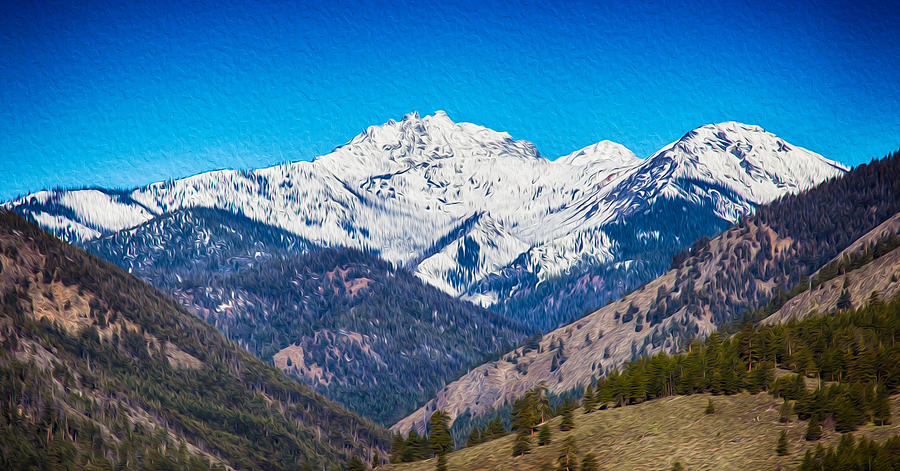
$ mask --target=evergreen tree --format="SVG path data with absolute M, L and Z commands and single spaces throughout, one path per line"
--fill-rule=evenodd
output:
M 715 409 L 713 403 L 711 399 L 708 399 L 708 401 L 707 405 L 705 409 L 705 414 L 711 415 L 710 414 L 715 414 Z
M 788 454 L 788 443 L 786 431 L 782 430 L 779 436 L 776 447 L 776 452 L 778 456 L 783 456 Z
M 559 427 L 561 431 L 568 431 L 574 429 L 574 422 L 572 414 L 572 411 L 570 407 L 565 407 L 562 412 L 562 420 Z
M 843 289 L 840 295 L 836 304 L 836 308 L 840 310 L 846 310 L 852 308 L 852 302 L 850 293 L 845 289 Z
M 407 436 L 406 443 L 403 449 L 402 462 L 411 462 L 425 459 L 427 452 L 427 440 L 420 437 L 418 433 L 415 429 L 412 429 Z
M 352 456 L 348 462 L 347 471 L 367 471 L 367 467 L 358 456 Z
M 482 441 L 486 441 L 498 438 L 505 436 L 507 432 L 502 423 L 499 417 L 495 417 L 487 426 L 486 433 L 482 434 Z
M 482 443 L 482 434 L 481 430 L 476 427 L 474 427 L 470 433 L 466 443 L 466 447 L 471 447 L 476 445 Z
M 785 398 L 780 408 L 779 417 L 779 422 L 785 423 L 789 422 L 792 414 L 792 406 L 789 400 Z
M 807 450 L 805 454 L 801 465 L 798 471 L 819 471 L 820 469 L 818 462 L 814 459 L 812 454 L 810 450 Z
M 438 455 L 449 453 L 453 448 L 453 440 L 448 426 L 449 418 L 448 414 L 443 411 L 435 411 L 430 418 L 429 431 L 429 444 L 430 450 L 433 454 Z
M 533 430 L 536 425 L 541 422 L 540 398 L 535 390 L 528 391 L 520 398 L 513 403 L 512 414 L 513 429 L 520 429 L 524 428 L 529 430 L 529 434 L 533 434 Z
M 570 436 L 564 439 L 558 455 L 559 471 L 577 471 L 577 459 L 578 449 L 574 437 Z
M 875 400 L 874 400 L 872 405 L 873 423 L 878 426 L 889 425 L 891 422 L 891 414 L 889 397 L 884 386 L 880 386 L 877 391 Z
M 531 447 L 530 434 L 528 429 L 520 429 L 516 432 L 516 436 L 513 445 L 512 456 L 518 456 L 523 455 L 529 452 Z
M 842 394 L 834 401 L 834 409 L 835 431 L 842 433 L 854 431 L 862 421 L 862 413 L 857 408 L 846 394 Z
M 581 471 L 598 471 L 598 464 L 595 456 L 591 453 L 587 453 L 584 457 L 581 464 Z
M 768 385 L 774 380 L 774 364 L 770 361 L 764 361 L 760 363 L 750 372 L 747 385 L 748 392 L 755 394 L 768 389 Z
M 393 437 L 389 458 L 391 463 L 399 463 L 404 461 L 404 457 L 406 454 L 406 441 L 399 433 L 395 433 Z
M 447 458 L 446 454 L 439 454 L 437 458 L 436 467 L 436 471 L 448 471 Z
M 583 407 L 585 413 L 589 413 L 593 412 L 596 408 L 596 402 L 595 393 L 593 387 L 589 384 L 586 389 L 583 399 Z
M 546 422 L 539 428 L 538 439 L 538 445 L 543 446 L 551 443 L 552 438 L 551 437 L 551 431 L 549 426 Z
M 822 428 L 817 417 L 813 416 L 809 421 L 805 435 L 805 439 L 808 441 L 815 441 L 819 440 L 822 436 L 823 432 Z
M 685 470 L 684 466 L 679 462 L 681 461 L 675 461 L 672 466 L 671 471 L 683 471 Z

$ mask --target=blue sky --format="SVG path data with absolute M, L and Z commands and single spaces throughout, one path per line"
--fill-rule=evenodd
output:
M 757 124 L 794 143 L 853 166 L 900 148 L 900 34 L 896 33 L 900 10 L 895 3 L 790 2 L 790 6 L 761 2 L 449 2 L 245 2 L 158 2 L 152 6 L 102 1 L 5 4 L 0 29 L 0 201 L 41 188 L 91 186 L 129 187 L 219 168 L 252 168 L 315 157 L 343 144 L 366 127 L 417 110 L 424 115 L 443 108 L 454 120 L 474 122 L 534 142 L 545 157 L 554 158 L 602 139 L 616 140 L 643 157 L 701 124 L 730 120 Z

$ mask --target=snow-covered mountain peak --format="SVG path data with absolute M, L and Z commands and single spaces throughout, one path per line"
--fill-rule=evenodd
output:
M 513 139 L 508 133 L 495 131 L 475 124 L 462 122 L 456 124 L 443 110 L 422 117 L 415 111 L 404 116 L 400 121 L 390 120 L 381 125 L 370 127 L 330 154 L 315 159 L 336 172 L 345 173 L 348 168 L 367 169 L 370 174 L 389 173 L 415 166 L 449 158 L 478 160 L 511 157 L 520 160 L 542 159 L 532 143 Z
M 648 159 L 646 170 L 637 172 L 644 177 L 637 179 L 641 183 L 655 187 L 666 197 L 683 197 L 691 192 L 719 206 L 718 214 L 728 220 L 734 220 L 754 206 L 774 199 L 786 193 L 804 190 L 822 181 L 848 171 L 847 167 L 801 147 L 789 145 L 784 140 L 760 127 L 732 121 L 702 126 L 688 132 L 685 136 L 660 150 Z M 723 191 L 733 194 L 724 198 Z
M 580 166 L 597 165 L 607 168 L 612 168 L 632 166 L 641 162 L 641 159 L 623 145 L 607 140 L 603 140 L 562 157 L 556 160 L 556 162 L 574 166 Z

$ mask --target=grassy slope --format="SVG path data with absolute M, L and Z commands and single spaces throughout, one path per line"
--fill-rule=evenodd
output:
M 574 413 L 576 428 L 569 432 L 559 432 L 559 416 L 550 422 L 554 441 L 545 447 L 536 447 L 536 436 L 532 441 L 532 452 L 524 456 L 513 458 L 511 453 L 514 434 L 449 454 L 449 470 L 481 471 L 494 470 L 556 469 L 558 451 L 564 438 L 573 434 L 579 449 L 579 460 L 589 451 L 596 455 L 601 469 L 632 470 L 668 470 L 677 459 L 689 470 L 729 470 L 798 468 L 806 449 L 815 449 L 816 443 L 835 445 L 841 436 L 826 424 L 823 438 L 818 442 L 808 442 L 803 439 L 808 421 L 793 420 L 786 425 L 778 422 L 781 400 L 766 393 L 752 395 L 743 393 L 733 396 L 712 396 L 708 394 L 670 397 L 635 405 L 584 414 L 581 408 Z M 900 395 L 892 397 L 893 425 L 881 427 L 866 425 L 855 432 L 856 437 L 865 436 L 881 441 L 900 432 Z M 414 463 L 391 465 L 386 469 L 396 471 L 434 470 L 435 459 Z M 787 428 L 791 452 L 783 458 L 775 455 L 776 441 L 781 430 Z M 709 397 L 713 400 L 716 412 L 710 416 L 704 413 Z

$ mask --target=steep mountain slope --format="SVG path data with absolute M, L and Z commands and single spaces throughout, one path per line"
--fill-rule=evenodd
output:
M 371 128 L 331 153 L 312 162 L 298 162 L 252 171 L 217 171 L 124 192 L 93 190 L 40 192 L 7 204 L 50 230 L 73 241 L 88 241 L 185 208 L 212 208 L 231 212 L 290 232 L 311 243 L 331 247 L 344 246 L 373 252 L 390 262 L 403 265 L 427 283 L 521 319 L 527 319 L 534 329 L 547 329 L 664 271 L 670 255 L 701 235 L 712 235 L 757 205 L 841 174 L 845 168 L 812 152 L 791 145 L 757 127 L 731 122 L 700 127 L 643 161 L 621 146 L 604 141 L 552 162 L 541 157 L 532 144 L 470 123 L 454 123 L 442 112 L 422 118 L 415 114 Z M 571 298 L 584 300 L 562 302 L 570 279 L 604 274 L 604 283 L 583 283 Z M 534 297 L 536 288 L 543 283 L 559 286 Z M 670 208 L 684 208 L 684 214 L 671 216 Z M 527 312 L 519 312 L 527 304 L 541 307 Z
M 548 333 L 538 342 L 518 348 L 494 362 L 479 366 L 438 393 L 435 399 L 395 425 L 393 429 L 405 432 L 413 427 L 420 429 L 433 410 L 446 410 L 452 419 L 463 413 L 478 415 L 499 407 L 541 383 L 552 393 L 560 393 L 584 384 L 587 379 L 615 368 L 631 358 L 661 350 L 673 351 L 695 336 L 703 336 L 725 323 L 739 319 L 743 313 L 762 304 L 800 282 L 848 246 L 900 210 L 900 152 L 890 157 L 858 167 L 839 179 L 831 180 L 811 190 L 760 207 L 756 213 L 713 239 L 701 239 L 691 247 L 690 253 L 675 258 L 672 269 L 626 296 L 573 323 Z
M 762 321 L 763 324 L 774 324 L 787 322 L 791 319 L 800 319 L 816 313 L 826 313 L 834 311 L 842 303 L 841 308 L 860 307 L 874 298 L 884 300 L 894 299 L 900 295 L 900 221 L 900 213 L 898 213 L 853 243 L 826 266 L 811 275 L 809 284 L 799 284 L 794 291 L 802 290 L 781 304 L 776 311 Z
M 319 467 L 354 454 L 368 458 L 385 447 L 385 431 L 306 388 L 227 341 L 211 327 L 142 281 L 49 235 L 13 213 L 0 213 L 0 382 L 5 400 L 0 407 L 0 433 L 4 438 L 0 463 L 12 469 L 61 465 L 83 469 L 107 469 L 111 467 L 206 469 L 211 463 L 234 469 L 297 469 L 303 466 Z
M 476 365 L 522 341 L 526 329 L 515 321 L 459 300 L 426 285 L 407 271 L 399 270 L 372 255 L 350 249 L 319 249 L 288 232 L 222 211 L 198 208 L 178 211 L 128 230 L 84 243 L 86 249 L 113 262 L 162 289 L 252 353 L 298 377 L 318 391 L 356 411 L 385 424 L 391 424 L 428 400 L 441 387 Z

